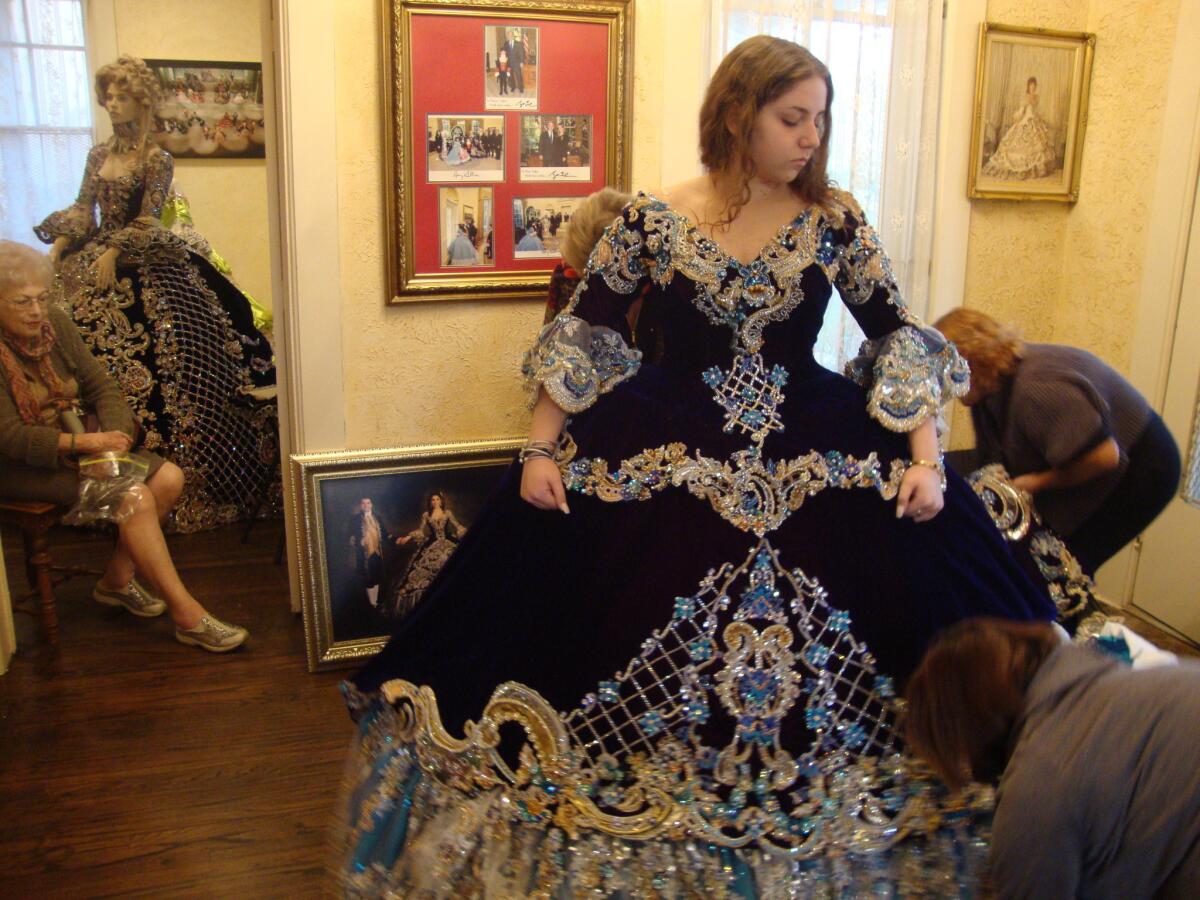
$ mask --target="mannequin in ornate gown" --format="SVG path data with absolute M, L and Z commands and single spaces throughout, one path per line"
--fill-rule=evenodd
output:
M 243 518 L 267 489 L 277 442 L 273 402 L 251 402 L 249 392 L 276 382 L 271 345 L 255 326 L 249 300 L 203 256 L 161 224 L 160 218 L 171 184 L 173 163 L 169 154 L 146 139 L 158 86 L 154 75 L 140 58 L 123 57 L 98 71 L 95 90 L 113 121 L 114 137 L 90 150 L 78 198 L 70 208 L 50 215 L 34 229 L 39 238 L 53 245 L 51 254 L 59 269 L 55 300 L 69 310 L 92 353 L 104 361 L 134 411 L 146 448 L 166 455 L 184 471 L 186 487 L 175 511 L 174 526 L 187 532 Z
M 1052 173 L 1056 169 L 1057 159 L 1049 128 L 1037 112 L 1037 78 L 1030 77 L 1027 83 L 1027 89 L 1023 104 L 1014 121 L 1002 138 L 996 150 L 983 166 L 983 173 L 990 177 L 1021 180 L 1043 177 Z
M 933 785 L 910 770 L 895 732 L 897 689 L 937 630 L 970 614 L 1050 620 L 1055 606 L 1016 564 L 981 504 L 959 477 L 939 470 L 934 420 L 942 402 L 967 390 L 966 368 L 950 344 L 905 309 L 881 245 L 853 198 L 827 184 L 829 74 L 823 64 L 793 43 L 763 36 L 739 44 L 714 74 L 701 115 L 701 145 L 710 174 L 659 197 L 640 193 L 604 234 L 569 305 L 542 331 L 523 368 L 538 397 L 523 467 L 516 468 L 388 645 L 346 687 L 360 733 L 347 773 L 342 885 L 349 896 L 428 891 L 428 895 L 549 896 L 587 890 L 640 896 L 807 895 L 833 887 L 848 894 L 886 884 L 937 892 L 970 883 L 978 845 L 944 829 Z M 869 337 L 850 381 L 819 366 L 811 352 L 834 287 Z M 653 354 L 632 348 L 626 309 L 639 295 L 657 323 Z

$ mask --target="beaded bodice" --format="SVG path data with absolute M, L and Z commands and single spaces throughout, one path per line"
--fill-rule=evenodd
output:
M 816 366 L 813 351 L 832 292 L 834 272 L 815 254 L 805 254 L 814 226 L 827 225 L 822 215 L 809 211 L 782 228 L 768 249 L 748 264 L 735 260 L 683 218 L 674 213 L 660 220 L 678 234 L 671 238 L 683 250 L 683 264 L 666 284 L 654 282 L 646 293 L 633 337 L 645 360 L 675 371 L 699 372 L 711 366 L 725 364 L 739 346 L 759 348 L 769 365 L 780 364 L 799 371 Z
M 144 183 L 139 170 L 112 180 L 104 179 L 97 174 L 93 175 L 94 183 L 93 191 L 99 214 L 99 225 L 97 236 L 102 239 L 104 235 L 128 226 L 139 215 L 144 193 Z
M 91 241 L 119 249 L 129 261 L 140 260 L 143 253 L 166 245 L 177 249 L 185 246 L 161 225 L 160 217 L 170 189 L 173 175 L 173 162 L 170 155 L 156 146 L 149 146 L 142 157 L 137 157 L 132 169 L 114 179 L 105 179 L 100 173 L 113 148 L 107 143 L 94 146 L 89 153 L 79 193 L 74 204 L 66 210 L 53 213 L 34 230 L 43 241 L 49 242 L 64 236 L 74 242 Z

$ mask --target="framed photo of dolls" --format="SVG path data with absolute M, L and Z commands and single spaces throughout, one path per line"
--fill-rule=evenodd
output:
M 1092 33 L 1056 31 L 985 23 L 981 26 L 971 143 L 968 194 L 970 198 L 1075 202 L 1078 198 L 1091 76 L 1096 37 Z
M 266 132 L 265 128 L 262 65 L 257 62 L 228 62 L 148 59 L 144 60 L 158 78 L 161 97 L 155 109 L 151 139 L 177 159 L 265 158 Z
M 629 187 L 633 16 L 633 0 L 597 0 L 584 4 L 560 0 L 384 0 L 385 199 L 388 235 L 388 295 L 390 303 L 470 299 L 544 299 L 550 275 L 558 261 L 556 234 L 576 202 L 605 186 Z M 530 223 L 512 218 L 536 210 L 538 238 L 517 249 Z M 478 72 L 478 77 L 447 77 L 448 64 Z
M 392 631 L 421 604 L 426 587 L 450 559 L 508 469 L 524 439 L 516 438 L 440 445 L 423 445 L 383 450 L 309 454 L 292 456 L 293 489 L 300 518 L 302 607 L 309 672 L 345 666 L 379 651 Z

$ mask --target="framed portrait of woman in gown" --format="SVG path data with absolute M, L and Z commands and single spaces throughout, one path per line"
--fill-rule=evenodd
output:
M 309 672 L 351 665 L 379 651 L 396 625 L 420 608 L 425 592 L 468 533 L 475 518 L 506 474 L 523 438 L 436 445 L 422 445 L 383 450 L 320 453 L 292 456 L 293 484 L 301 545 L 301 597 Z
M 389 303 L 479 299 L 544 299 L 558 257 L 556 252 L 517 250 L 514 240 L 513 201 L 581 199 L 607 185 L 627 190 L 630 178 L 633 0 L 591 0 L 587 4 L 560 0 L 385 0 L 382 57 L 385 131 L 384 178 Z M 455 215 L 469 203 L 450 192 L 450 185 L 486 194 L 493 219 L 478 210 L 473 224 Z
M 968 194 L 970 198 L 1075 202 L 1078 198 L 1095 34 L 983 23 L 981 27 L 971 144 Z

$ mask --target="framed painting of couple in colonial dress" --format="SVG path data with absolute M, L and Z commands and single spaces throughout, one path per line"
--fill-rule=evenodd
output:
M 578 202 L 606 185 L 628 189 L 631 163 L 632 0 L 590 0 L 585 4 L 561 0 L 385 0 L 383 38 L 388 301 L 392 303 L 463 299 L 544 299 L 558 257 L 558 229 Z
M 1075 202 L 1078 198 L 1095 40 L 1095 34 L 1018 27 L 985 23 L 981 27 L 971 144 L 968 195 L 973 198 Z
M 378 652 L 389 636 L 423 601 L 426 590 L 466 536 L 512 462 L 522 438 L 417 446 L 374 451 L 347 451 L 292 456 L 293 488 L 301 547 L 301 597 L 309 672 L 348 665 Z

